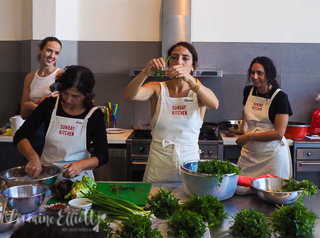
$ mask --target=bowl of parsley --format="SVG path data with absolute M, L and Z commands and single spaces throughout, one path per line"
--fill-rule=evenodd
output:
M 228 161 L 212 160 L 202 160 L 198 161 L 188 161 L 182 164 L 181 167 L 182 186 L 185 193 L 190 196 L 194 193 L 200 196 L 209 195 L 216 197 L 220 200 L 225 200 L 233 196 L 236 190 L 237 183 L 240 170 L 237 165 L 233 164 Z
M 293 203 L 298 200 L 303 191 L 300 187 L 296 186 L 295 188 L 287 186 L 289 185 L 289 180 L 287 179 L 276 177 L 267 177 L 265 178 L 260 178 L 256 179 L 251 182 L 251 186 L 257 190 L 257 193 L 260 198 L 265 201 L 269 203 L 278 204 L 289 204 Z M 291 184 L 295 183 L 296 184 L 300 184 L 296 181 L 292 180 Z

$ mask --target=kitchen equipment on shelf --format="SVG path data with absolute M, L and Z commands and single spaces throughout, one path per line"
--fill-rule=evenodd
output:
M 9 187 L 17 185 L 28 184 L 35 184 L 48 185 L 46 186 L 53 184 L 56 180 L 58 175 L 62 173 L 62 169 L 56 166 L 52 165 L 42 165 L 42 170 L 40 174 L 38 179 L 35 179 L 28 175 L 25 171 L 25 166 L 21 166 L 12 168 L 5 170 L 0 173 L 0 179 L 4 180 L 5 181 L 7 186 Z
M 227 130 L 231 132 L 233 132 L 237 134 L 242 134 L 242 120 L 228 120 L 226 123 Z
M 34 185 L 28 184 L 30 185 L 22 185 L 10 187 L 4 190 L 3 192 L 3 196 L 8 198 L 8 202 L 7 204 L 8 206 L 11 210 L 15 209 L 19 212 L 23 214 L 33 212 L 37 210 L 40 206 L 44 200 L 46 192 L 48 189 L 46 186 L 42 185 Z
M 0 233 L 6 232 L 12 229 L 18 220 L 21 216 L 21 214 L 16 210 L 11 210 L 13 211 L 8 211 L 6 212 L 2 223 L 0 223 Z
M 210 195 L 216 197 L 220 200 L 225 200 L 233 196 L 236 190 L 237 183 L 238 179 L 238 175 L 234 174 L 235 173 L 223 175 L 223 179 L 221 183 L 220 182 L 218 176 L 214 176 L 207 174 L 199 173 L 197 172 L 198 168 L 198 164 L 206 160 L 202 160 L 198 161 L 188 161 L 184 163 L 179 167 L 181 167 L 182 185 L 184 191 L 187 195 L 191 196 L 192 193 L 198 194 L 199 196 Z M 220 186 L 217 185 L 220 184 Z
M 21 115 L 16 115 L 14 116 L 9 119 L 11 126 L 11 135 L 14 136 L 15 132 L 21 127 L 25 120 L 21 118 Z
M 296 201 L 300 196 L 302 191 L 285 192 L 281 192 L 281 187 L 286 184 L 285 179 L 277 177 L 267 177 L 265 178 L 260 178 L 256 179 L 251 182 L 251 186 L 257 190 L 257 193 L 260 198 L 265 201 L 270 203 L 277 204 L 290 204 Z
M 286 139 L 290 139 L 299 140 L 303 139 L 306 135 L 309 127 L 310 126 L 306 124 L 301 122 L 297 122 L 289 121 L 284 135 Z

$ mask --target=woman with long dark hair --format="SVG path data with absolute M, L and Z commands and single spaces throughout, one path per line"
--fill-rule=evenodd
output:
M 70 178 L 81 180 L 82 175 L 86 174 L 92 177 L 92 170 L 97 167 L 106 163 L 108 159 L 108 148 L 103 114 L 101 110 L 96 110 L 92 103 L 94 95 L 93 90 L 95 83 L 94 75 L 89 69 L 82 66 L 68 66 L 63 74 L 57 78 L 59 97 L 48 97 L 38 106 L 16 133 L 14 137 L 14 141 L 19 151 L 28 161 L 26 167 L 26 171 L 30 176 L 37 177 L 40 173 L 44 164 L 53 164 L 65 169 L 64 176 Z M 42 122 L 46 133 L 44 149 L 40 159 L 29 142 L 29 138 Z M 94 157 L 88 152 L 92 142 L 94 150 Z
M 264 56 L 256 58 L 252 61 L 248 70 L 248 81 L 254 85 L 244 87 L 244 96 L 243 103 L 244 107 L 243 114 L 243 128 L 244 134 L 240 136 L 236 141 L 237 145 L 242 146 L 241 154 L 237 165 L 242 169 L 241 175 L 251 177 L 255 177 L 264 175 L 268 173 L 284 178 L 290 178 L 292 175 L 292 167 L 290 151 L 286 138 L 284 136 L 289 118 L 292 114 L 291 107 L 286 93 L 281 90 L 276 80 L 277 72 L 272 60 Z
M 218 100 L 214 93 L 197 79 L 192 74 L 198 62 L 198 55 L 193 45 L 187 42 L 178 42 L 168 50 L 169 59 L 168 64 L 169 69 L 165 73 L 168 80 L 161 82 L 151 82 L 144 84 L 145 80 L 158 69 L 162 71 L 165 67 L 165 63 L 163 58 L 153 59 L 149 62 L 140 74 L 130 82 L 125 91 L 125 97 L 130 100 L 145 101 L 150 100 L 151 104 L 151 111 L 152 141 L 147 165 L 143 180 L 147 182 L 181 182 L 181 178 L 179 169 L 179 165 L 186 161 L 200 159 L 198 140 L 206 109 L 217 109 L 219 104 Z

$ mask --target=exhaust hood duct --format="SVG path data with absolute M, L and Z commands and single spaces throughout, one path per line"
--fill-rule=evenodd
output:
M 181 41 L 191 42 L 191 0 L 162 0 L 162 58 L 166 54 L 167 50 L 173 45 Z M 223 71 L 219 69 L 214 68 L 210 68 L 202 69 L 198 68 L 193 72 L 193 76 L 198 77 L 223 77 Z M 137 76 L 143 69 L 129 69 L 129 76 Z
M 191 42 L 191 0 L 162 0 L 162 56 L 164 56 L 169 48 L 173 45 L 180 41 Z

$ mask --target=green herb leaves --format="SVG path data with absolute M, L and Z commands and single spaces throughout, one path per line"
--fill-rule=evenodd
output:
M 121 226 L 121 230 L 117 230 L 116 232 L 117 238 L 161 238 L 163 237 L 160 232 L 156 229 L 158 228 L 152 229 L 151 215 L 149 214 L 144 215 L 134 214 L 130 214 L 127 220 L 123 221 L 120 226 Z
M 207 160 L 209 161 L 205 161 L 198 164 L 198 168 L 197 172 L 200 173 L 208 174 L 209 176 L 208 175 L 209 179 L 211 177 L 218 176 L 220 183 L 221 183 L 223 179 L 223 175 L 228 174 L 235 173 L 233 174 L 239 175 L 241 170 L 236 166 L 232 165 L 227 159 L 227 161 L 213 160 Z M 220 184 L 216 184 L 219 186 L 220 186 Z
M 186 210 L 182 211 L 183 210 L 179 210 L 172 215 L 171 219 L 167 222 L 168 226 L 168 235 L 175 237 L 182 238 L 202 238 L 206 231 L 206 226 L 203 220 L 202 216 L 201 216 L 194 212 Z
M 165 73 L 166 72 L 158 69 L 156 69 L 153 75 L 154 77 L 158 77 L 163 78 L 163 76 Z M 167 59 L 166 60 L 166 55 L 165 53 L 164 58 L 165 64 L 167 64 L 168 60 L 169 62 L 170 57 L 169 55 Z
M 166 219 L 172 216 L 173 213 L 179 209 L 179 199 L 171 193 L 173 191 L 169 191 L 162 188 L 160 188 L 157 193 L 153 196 L 151 196 L 151 199 L 147 199 L 147 203 L 146 210 L 150 210 L 157 218 L 161 218 Z
M 136 190 L 136 187 L 135 186 L 129 187 L 131 186 L 126 186 L 119 184 L 113 184 L 115 185 L 110 185 L 109 188 L 109 190 L 115 194 L 116 194 L 117 197 L 119 197 L 120 192 L 125 190 L 129 190 L 134 191 Z
M 251 209 L 244 209 L 240 211 L 241 212 L 235 214 L 234 219 L 234 224 L 230 227 L 231 231 L 232 229 L 231 234 L 238 238 L 267 238 L 271 237 L 272 230 L 271 228 L 271 224 L 267 223 L 266 220 L 265 216 L 260 212 L 253 210 L 255 209 L 249 208 Z
M 284 185 L 283 185 L 281 189 L 282 189 L 282 192 L 289 192 L 303 190 L 303 194 L 304 194 L 310 197 L 314 196 L 317 192 L 317 186 L 316 186 L 311 182 L 310 182 L 307 180 L 303 180 L 298 183 L 292 178 L 288 179 L 290 180 L 284 180 L 288 183 Z
M 187 202 L 181 205 L 183 210 L 188 210 L 196 213 L 202 216 L 204 221 L 207 222 L 209 227 L 211 227 L 215 225 L 220 224 L 223 219 L 227 217 L 227 213 L 224 212 L 224 206 L 220 201 L 219 199 L 210 195 L 206 195 L 202 197 L 198 196 L 200 195 L 193 194 L 192 195 Z
M 307 209 L 302 202 L 297 202 L 291 206 L 287 205 L 287 206 L 282 205 L 282 207 L 278 206 L 279 209 L 272 213 L 273 217 L 273 225 L 274 231 L 281 235 L 304 236 L 309 236 L 313 234 L 313 228 L 315 224 L 315 220 L 320 217 L 318 217 L 311 211 L 307 211 Z

